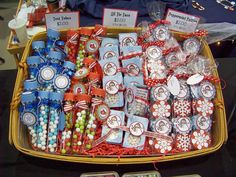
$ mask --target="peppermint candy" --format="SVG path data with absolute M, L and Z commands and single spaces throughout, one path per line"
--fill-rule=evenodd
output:
M 196 105 L 196 109 L 197 113 L 201 115 L 202 116 L 206 117 L 210 117 L 213 113 L 214 107 L 213 103 L 209 100 L 203 99 L 205 98 L 200 98 L 199 100 L 198 98 Z
M 174 114 L 177 118 L 178 116 L 182 117 L 186 117 L 190 115 L 191 113 L 191 102 L 188 100 L 175 100 L 173 104 L 173 108 Z
M 162 154 L 166 154 L 172 150 L 173 146 L 173 142 L 167 141 L 163 139 L 150 139 L 149 141 L 149 145 L 153 146 L 157 152 Z
M 167 101 L 159 101 L 159 100 L 155 102 L 151 107 L 151 112 L 154 118 L 165 117 L 169 117 L 171 114 L 171 107 L 168 103 Z
M 195 149 L 199 150 L 201 149 L 208 148 L 210 146 L 211 142 L 211 137 L 210 133 L 203 130 L 198 130 L 194 131 L 191 135 L 191 142 L 194 148 Z
M 175 145 L 177 150 L 181 151 L 182 152 L 186 152 L 190 151 L 192 147 L 191 144 L 191 140 L 190 135 L 186 134 L 182 135 L 184 134 L 177 134 L 175 138 L 176 145 L 175 143 Z

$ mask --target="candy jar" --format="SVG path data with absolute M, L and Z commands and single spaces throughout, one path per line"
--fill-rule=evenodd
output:
M 94 140 L 95 133 L 99 122 L 103 122 L 104 121 L 108 118 L 110 114 L 110 110 L 108 106 L 104 102 L 104 100 L 106 92 L 105 90 L 97 88 L 93 88 L 92 87 L 91 92 L 92 97 L 93 95 L 91 108 L 88 120 L 84 137 L 82 151 L 84 150 L 88 150 L 92 148 L 92 144 Z
M 77 155 L 80 151 L 82 143 L 82 139 L 84 134 L 86 123 L 88 112 L 89 105 L 91 100 L 91 96 L 90 95 L 82 94 L 77 94 L 76 98 L 75 99 L 75 103 L 74 107 L 75 107 L 74 113 L 75 121 L 73 132 L 72 141 L 72 147 L 73 153 L 77 153 Z
M 64 98 L 64 105 L 65 123 L 65 127 L 63 131 L 62 130 L 62 135 L 60 145 L 60 152 L 63 154 L 69 153 L 71 149 L 71 139 L 72 135 L 73 121 L 73 117 L 74 109 L 73 111 L 74 105 L 74 94 L 72 93 L 65 93 Z
M 48 53 L 52 48 L 54 48 L 56 43 L 59 39 L 60 37 L 60 33 L 57 31 L 51 29 L 47 29 L 47 42 L 46 49 Z
M 44 57 L 45 53 L 45 42 L 43 41 L 33 41 L 32 43 L 33 55 L 36 56 L 40 56 L 41 60 L 45 61 L 45 55 Z
M 38 149 L 43 150 L 43 151 L 46 150 L 47 130 L 48 121 L 49 117 L 49 92 L 45 91 L 39 91 L 38 94 L 38 101 L 39 99 L 38 108 L 38 114 L 39 120 L 37 130 L 37 145 Z
M 74 74 L 75 70 L 75 64 L 69 61 L 65 61 L 63 64 L 63 69 L 64 67 L 63 74 L 64 72 L 67 76 L 71 78 Z
M 20 118 L 23 124 L 24 124 L 28 127 L 31 137 L 31 142 L 34 148 L 38 147 L 37 146 L 37 110 L 37 100 L 36 93 L 34 92 L 26 91 L 28 92 L 23 92 L 21 96 L 21 101 L 20 114 Z
M 87 40 L 88 40 L 93 31 L 93 30 L 88 28 L 82 27 L 80 31 L 80 36 L 79 45 L 78 54 L 76 62 L 77 68 L 78 69 L 80 68 L 84 58 L 86 57 L 85 45 Z
M 38 67 L 41 62 L 40 57 L 38 56 L 29 56 L 27 59 L 28 71 L 30 80 L 31 79 L 35 79 L 37 76 L 38 71 Z
M 68 60 L 74 63 L 76 63 L 76 59 L 78 50 L 78 46 L 79 32 L 76 30 L 69 30 L 67 33 L 67 40 L 66 44 L 67 56 Z
M 50 106 L 49 110 L 50 110 L 49 114 L 49 118 L 48 135 L 47 146 L 47 150 L 52 153 L 56 152 L 57 148 L 57 141 L 58 131 L 59 115 L 60 117 L 62 103 L 63 97 L 64 96 L 63 93 L 57 92 L 50 92 L 49 97 L 49 104 Z

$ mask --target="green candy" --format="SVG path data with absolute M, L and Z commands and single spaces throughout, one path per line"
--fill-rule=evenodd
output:
M 80 127 L 80 130 L 84 130 L 84 126 L 82 124 Z
M 85 131 L 87 132 L 85 133 L 90 134 L 90 130 L 89 129 Z
M 76 123 L 75 126 L 77 128 L 79 128 L 79 124 Z
M 91 145 L 89 144 L 87 144 L 86 147 L 87 149 L 91 149 Z
M 91 136 L 92 134 L 94 137 L 95 133 L 96 132 L 91 132 Z
M 73 138 L 76 139 L 77 137 L 77 135 L 73 135 Z
M 68 141 L 66 145 L 69 146 L 72 144 L 69 142 Z
M 62 154 L 65 154 L 66 152 L 65 148 L 64 150 L 63 148 L 61 151 Z

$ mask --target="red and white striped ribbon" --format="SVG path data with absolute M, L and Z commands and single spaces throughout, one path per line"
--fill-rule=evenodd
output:
M 83 109 L 88 109 L 89 108 L 86 102 L 87 101 L 82 100 L 84 101 L 80 101 L 75 104 L 75 107 Z
M 70 103 L 66 104 L 64 106 L 64 112 L 67 112 L 73 109 L 74 107 L 75 106 Z
M 96 64 L 96 62 L 93 62 L 89 65 L 89 69 L 92 69 Z
M 67 43 L 71 43 L 75 45 L 77 45 L 78 41 L 77 42 L 78 34 L 74 34 L 67 42 Z
M 123 56 L 119 56 L 120 61 L 121 60 L 125 59 L 129 59 L 137 56 L 140 56 L 144 53 L 141 51 L 139 52 L 134 52 L 128 53 L 128 54 Z

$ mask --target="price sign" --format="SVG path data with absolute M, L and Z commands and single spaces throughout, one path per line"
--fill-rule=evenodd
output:
M 79 12 L 59 12 L 57 13 L 48 13 L 45 15 L 46 21 L 46 27 L 52 29 L 56 30 L 65 29 L 77 29 L 79 26 Z
M 138 11 L 128 10 L 120 9 L 104 8 L 103 17 L 103 26 L 122 27 L 135 27 L 137 19 Z
M 166 16 L 166 20 L 170 22 L 171 23 L 169 27 L 172 30 L 183 32 L 185 32 L 190 33 L 195 31 L 200 19 L 199 17 L 188 14 L 178 11 L 172 9 L 168 9 L 167 15 Z

